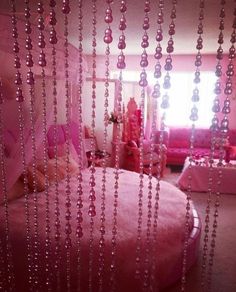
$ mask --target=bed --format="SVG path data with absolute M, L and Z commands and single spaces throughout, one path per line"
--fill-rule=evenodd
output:
M 161 181 L 159 218 L 158 225 L 158 243 L 156 249 L 156 256 L 157 266 L 156 279 L 158 279 L 158 287 L 162 289 L 176 281 L 181 275 L 181 260 L 185 221 L 185 211 L 186 199 L 184 193 L 168 183 Z M 135 268 L 135 252 L 137 233 L 138 209 L 138 186 L 139 178 L 138 174 L 130 171 L 120 170 L 119 183 L 118 213 L 117 260 L 117 283 L 119 283 L 119 291 L 141 291 L 140 283 L 134 280 Z M 12 243 L 14 266 L 16 278 L 17 291 L 29 291 L 27 276 L 26 243 L 25 237 L 26 231 L 24 202 L 24 196 L 9 203 L 10 239 Z M 83 172 L 83 235 L 81 243 L 82 256 L 81 261 L 81 291 L 88 291 L 89 220 L 88 211 L 89 201 L 88 197 L 90 172 L 87 167 Z M 106 244 L 105 263 L 104 291 L 109 291 L 109 272 L 111 245 L 113 207 L 114 169 L 108 167 L 107 172 L 106 219 L 105 224 L 106 229 L 105 240 Z M 72 242 L 71 255 L 71 291 L 76 291 L 77 282 L 76 277 L 77 273 L 76 266 L 77 239 L 75 233 L 77 223 L 76 218 L 77 209 L 76 204 L 77 200 L 76 189 L 78 185 L 76 171 L 71 178 L 71 221 L 72 229 L 71 238 Z M 38 192 L 39 251 L 40 249 L 39 273 L 40 291 L 46 291 L 45 282 L 45 262 L 44 258 L 45 252 L 45 192 Z M 93 277 L 94 291 L 98 291 L 96 287 L 97 283 L 98 247 L 100 235 L 100 217 L 102 174 L 102 168 L 96 168 L 96 200 L 97 214 L 95 218 L 94 249 Z M 62 180 L 59 184 L 59 203 L 62 235 L 61 242 L 62 246 L 60 271 L 61 291 L 66 291 L 65 270 L 65 251 L 64 247 L 65 237 L 65 187 L 66 181 Z M 188 268 L 192 265 L 196 259 L 199 244 L 200 230 L 199 220 L 196 212 L 192 210 L 190 219 L 189 246 L 189 257 Z M 52 243 L 50 257 L 50 265 L 53 270 L 55 243 L 54 239 L 55 231 L 54 223 L 55 217 L 54 213 L 55 209 L 54 203 L 55 199 L 55 187 L 52 183 L 49 190 L 51 238 Z M 144 176 L 144 192 L 143 205 L 142 245 L 144 243 L 146 231 L 148 177 Z M 4 238 L 4 207 L 0 206 L 1 238 Z M 52 291 L 56 291 L 56 282 L 55 275 L 51 274 Z M 29 209 L 33 210 L 33 196 L 29 195 Z M 33 220 L 31 220 L 31 233 L 33 230 Z

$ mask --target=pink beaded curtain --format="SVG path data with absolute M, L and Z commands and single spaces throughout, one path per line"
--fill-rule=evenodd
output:
M 20 77 L 23 81 L 22 89 L 26 99 L 23 109 L 23 113 L 25 121 L 24 131 L 25 135 L 24 141 L 27 165 L 32 160 L 32 146 L 30 130 L 29 102 L 30 98 L 25 81 L 27 76 L 26 57 L 27 51 L 25 48 L 25 41 L 26 37 L 24 32 L 25 28 L 25 23 L 21 20 L 17 20 L 18 39 L 17 37 L 19 50 L 18 57 L 15 62 L 21 62 L 21 76 L 17 73 L 14 79 L 14 72 L 11 68 L 14 63 L 14 54 L 9 48 L 9 44 L 12 43 L 12 31 L 11 17 L 5 15 L 1 15 L 0 20 L 0 33 L 1 39 L 0 48 L 2 61 L 9 60 L 4 71 L 4 77 L 1 73 L 4 97 L 5 101 L 3 105 L 3 112 L 11 111 L 11 115 L 4 115 L 3 126 L 4 124 L 4 132 L 7 139 L 7 158 L 6 162 L 7 186 L 8 191 L 12 187 L 22 172 L 21 154 L 20 145 L 20 135 L 18 123 L 18 105 L 15 101 L 15 90 L 14 81 L 17 85 Z M 36 45 L 38 42 L 38 31 L 36 26 L 32 24 L 32 29 L 31 38 L 34 45 L 31 51 L 32 57 L 35 62 L 32 70 L 35 76 L 36 90 L 37 91 L 35 103 L 35 129 L 36 137 L 35 145 L 37 150 L 42 145 L 43 135 L 43 126 L 42 107 L 40 94 L 41 74 L 41 68 L 38 64 L 38 57 L 40 53 L 40 48 Z M 46 79 L 47 95 L 47 126 L 52 125 L 53 113 L 53 96 L 52 89 L 53 64 L 51 56 L 52 45 L 48 44 L 44 50 L 47 65 L 45 68 Z M 69 46 L 70 81 L 76 83 L 78 76 L 79 63 L 74 61 L 79 59 L 79 53 L 77 49 L 70 45 Z M 58 37 L 57 52 L 57 80 L 64 79 L 64 54 L 62 48 L 63 40 Z M 59 82 L 57 86 L 57 96 L 63 96 L 64 92 L 63 83 Z M 49 33 L 47 30 L 44 35 L 49 38 Z M 14 50 L 17 51 L 17 46 L 15 43 Z M 76 119 L 76 112 L 72 118 Z
M 60 215 L 58 186 L 55 190 L 55 217 L 52 222 L 55 229 L 55 258 L 54 271 L 57 278 L 58 291 L 60 287 L 59 269 L 61 258 L 60 244 L 65 245 L 66 256 L 65 267 L 67 290 L 71 289 L 72 276 L 71 261 L 72 263 L 71 226 L 74 219 L 71 215 L 71 192 L 70 183 L 71 179 L 69 171 L 70 157 L 69 137 L 71 120 L 75 119 L 79 124 L 79 147 L 82 152 L 82 110 L 81 106 L 83 75 L 83 40 L 82 31 L 83 25 L 82 0 L 78 1 L 79 12 L 78 19 L 79 50 L 68 44 L 70 1 L 66 0 L 61 1 L 62 6 L 64 38 L 60 39 L 56 34 L 56 20 L 55 11 L 56 1 L 50 1 L 50 33 L 45 29 L 43 15 L 44 1 L 38 1 L 38 27 L 30 23 L 30 14 L 29 1 L 25 0 L 25 21 L 16 20 L 14 8 L 12 22 L 8 16 L 1 16 L 0 21 L 0 36 L 4 41 L 0 43 L 0 48 L 7 57 L 10 53 L 8 44 L 14 43 L 14 52 L 11 56 L 12 64 L 15 63 L 15 79 L 9 80 L 10 89 L 3 78 L 3 92 L 5 102 L 1 107 L 4 120 L 0 122 L 1 127 L 5 132 L 7 138 L 10 134 L 15 143 L 10 144 L 7 154 L 5 180 L 7 176 L 7 190 L 11 187 L 30 162 L 35 162 L 42 142 L 44 166 L 47 170 L 47 150 L 46 133 L 49 126 L 54 124 L 54 143 L 56 140 L 57 110 L 59 106 L 66 106 L 66 190 L 65 195 L 62 199 L 65 209 L 66 228 L 60 231 Z M 148 82 L 147 77 L 149 37 L 149 15 L 151 8 L 151 0 L 144 0 L 143 5 L 143 32 L 141 46 L 140 76 L 142 120 L 140 146 L 141 144 L 140 158 L 139 191 L 137 195 L 137 205 L 138 214 L 137 227 L 134 242 L 136 238 L 135 277 L 141 279 L 141 285 L 144 290 L 151 284 L 155 287 L 156 254 L 158 216 L 159 212 L 160 168 L 158 170 L 157 179 L 154 184 L 151 171 L 153 162 L 151 157 L 148 182 L 148 206 L 144 205 L 144 185 L 145 177 L 143 172 L 144 116 L 144 104 Z M 115 168 L 114 193 L 106 194 L 106 160 L 103 161 L 102 192 L 101 198 L 99 255 L 98 264 L 99 291 L 103 290 L 105 274 L 105 256 L 107 251 L 105 241 L 105 213 L 106 209 L 112 209 L 112 216 L 110 217 L 112 234 L 111 239 L 110 291 L 114 291 L 116 286 L 117 270 L 117 258 L 118 236 L 121 231 L 118 226 L 120 172 L 119 167 L 119 143 L 115 150 Z M 95 189 L 98 182 L 95 165 L 95 154 L 93 150 L 92 155 L 92 164 L 90 168 L 89 188 L 88 229 L 89 238 L 88 261 L 88 290 L 92 291 L 95 285 L 94 274 L 96 260 L 94 250 L 96 229 L 95 220 L 99 214 Z M 112 0 L 105 0 L 104 4 L 106 29 L 104 39 L 106 46 L 105 78 L 104 91 L 104 152 L 107 145 L 107 124 L 109 91 L 110 57 L 110 45 L 113 41 L 112 32 L 113 19 L 112 8 Z M 38 274 L 37 265 L 40 261 L 37 250 L 38 242 L 37 194 L 34 186 L 34 203 L 33 210 L 26 209 L 26 213 L 32 211 L 34 217 L 32 237 L 33 243 L 27 238 L 27 255 L 33 262 L 29 261 L 29 281 L 34 275 L 32 287 L 38 288 Z M 82 156 L 79 152 L 79 169 L 76 208 L 77 206 L 77 227 L 76 232 L 78 248 L 77 253 L 78 291 L 82 282 L 81 275 L 83 268 L 81 263 L 83 234 L 82 223 L 83 219 L 82 210 L 84 202 L 82 184 Z M 128 1 L 120 0 L 120 34 L 118 46 L 120 50 L 118 57 L 117 67 L 120 71 L 117 103 L 118 119 L 121 120 L 122 86 L 122 73 L 126 66 L 124 50 L 126 46 L 125 35 L 126 24 L 125 13 L 128 8 Z M 93 14 L 92 25 L 92 102 L 91 116 L 92 136 L 95 136 L 96 127 L 95 123 L 97 98 L 96 92 L 97 22 L 97 0 L 91 0 L 91 9 Z M 173 37 L 175 33 L 176 0 L 172 0 L 172 7 L 169 28 L 169 38 L 164 68 L 165 72 L 164 85 L 165 93 L 162 97 L 162 106 L 165 110 L 169 105 L 168 91 L 171 85 L 170 77 L 172 70 L 172 54 L 174 50 L 174 44 Z M 161 96 L 159 80 L 161 75 L 162 41 L 163 36 L 162 25 L 164 21 L 164 1 L 160 0 L 156 5 L 160 10 L 157 18 L 158 27 L 156 37 L 157 44 L 155 57 L 156 63 L 154 74 L 156 81 L 153 94 L 154 104 L 157 98 Z M 47 208 L 46 217 L 45 269 L 47 272 L 46 285 L 50 286 L 51 269 L 50 262 L 50 223 L 49 212 Z M 198 81 L 201 62 L 202 36 L 202 17 L 204 1 L 200 0 L 200 11 L 199 20 L 195 77 Z M 190 196 L 188 196 L 186 210 L 186 245 L 184 251 L 182 285 L 182 291 L 184 291 L 187 256 L 186 251 L 187 247 L 188 223 L 190 207 Z M 78 99 L 70 105 L 69 83 L 78 83 Z M 37 79 L 39 83 L 41 96 L 33 101 L 32 90 L 37 91 Z M 108 206 L 106 195 L 112 195 L 114 199 L 113 205 Z M 156 128 L 156 118 L 157 114 L 154 110 L 153 117 L 152 133 Z M 57 146 L 55 146 L 55 176 L 57 176 Z M 194 89 L 193 102 L 198 100 L 198 90 Z M 194 122 L 197 111 L 195 106 L 191 114 Z M 119 124 L 116 139 L 120 142 L 120 126 Z M 63 243 L 58 241 L 58 237 L 66 235 Z M 18 103 L 21 107 L 20 112 L 20 120 L 18 124 Z M 48 194 L 46 189 L 46 209 L 49 204 Z M 66 99 L 66 103 L 60 103 L 62 94 Z M 162 133 L 165 128 L 163 116 L 161 127 Z M 229 110 L 228 99 L 226 99 L 226 114 Z M 44 45 L 44 39 L 50 39 L 50 44 Z M 228 72 L 231 77 L 232 66 L 230 62 Z M 148 214 L 148 221 L 144 215 L 145 207 Z M 159 143 L 163 145 L 163 132 Z M 141 244 L 144 237 L 144 249 Z M 11 34 L 13 26 L 13 43 Z M 5 113 L 10 110 L 11 116 Z M 154 146 L 152 140 L 151 151 Z M 25 88 L 24 83 L 30 86 Z M 78 111 L 73 110 L 74 105 Z M 151 205 L 154 200 L 156 205 Z M 23 151 L 23 163 L 21 157 Z M 146 229 L 142 226 L 146 223 Z M 22 78 L 27 81 L 22 82 Z M 142 264 L 144 260 L 144 270 Z

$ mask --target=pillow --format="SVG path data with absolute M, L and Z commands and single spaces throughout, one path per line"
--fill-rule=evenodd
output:
M 47 172 L 49 183 L 50 184 L 55 181 L 55 159 L 49 159 L 48 161 L 47 168 Z M 65 178 L 66 174 L 66 170 L 60 167 L 59 166 L 59 158 L 58 156 L 58 160 L 57 175 L 58 181 L 59 181 Z M 45 177 L 44 163 L 45 162 L 41 161 L 37 163 L 37 168 Z
M 8 201 L 10 201 L 18 198 L 22 196 L 23 196 L 24 192 L 24 185 L 22 180 L 20 179 L 19 178 L 8 192 L 7 195 Z M 4 204 L 4 199 L 1 195 L 0 205 Z
M 37 192 L 41 192 L 45 190 L 45 177 L 43 173 L 37 168 L 36 167 L 35 173 L 35 177 Z M 29 165 L 27 171 L 27 176 L 29 191 L 32 192 L 34 191 L 34 186 L 33 181 L 34 183 L 33 176 L 33 169 L 32 165 Z M 23 179 L 23 176 L 20 177 Z
M 57 160 L 57 177 L 58 181 L 60 181 L 64 179 L 66 177 L 67 173 L 66 169 L 67 165 L 66 158 L 67 160 L 67 156 L 65 154 L 64 156 L 58 157 Z M 55 180 L 55 158 L 48 160 L 47 171 L 48 178 L 49 180 L 49 184 L 52 184 Z M 69 157 L 69 173 L 71 174 L 75 173 L 78 169 L 78 165 L 71 155 Z M 44 162 L 41 162 L 37 164 L 37 169 L 45 176 L 44 166 Z
M 16 141 L 13 135 L 10 131 L 6 130 L 4 133 L 4 152 L 6 157 L 10 157 L 11 156 L 11 152 L 14 145 L 15 145 Z
M 66 144 L 60 144 L 58 145 L 57 146 L 57 156 L 60 157 L 65 155 L 66 153 Z M 48 149 L 48 155 L 50 159 L 55 157 L 55 155 L 54 146 L 49 146 Z
M 79 162 L 78 155 L 78 154 L 71 140 L 69 142 L 69 150 L 71 159 L 72 159 L 77 163 L 77 167 Z M 66 150 L 67 150 L 67 146 L 65 142 L 64 144 L 59 144 L 57 147 L 57 154 L 58 158 L 67 155 Z M 55 158 L 54 147 L 50 146 L 48 150 L 48 154 L 50 159 Z M 87 167 L 87 161 L 86 156 L 82 151 L 82 166 L 83 168 Z M 84 150 L 85 149 L 81 150 L 84 151 Z
M 74 160 L 72 156 L 70 154 L 69 159 L 69 173 L 72 174 L 76 172 L 77 170 L 78 172 L 78 163 Z M 58 159 L 58 168 L 63 169 L 65 172 L 65 177 L 66 175 L 67 159 L 67 157 L 65 156 L 63 156 Z
M 92 135 L 92 131 L 90 127 L 86 125 L 84 127 L 84 132 L 85 138 L 92 138 L 93 136 Z

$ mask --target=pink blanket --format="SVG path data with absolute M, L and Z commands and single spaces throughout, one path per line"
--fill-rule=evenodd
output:
M 177 183 L 181 190 L 187 190 L 189 186 L 190 181 L 189 180 L 189 176 L 191 176 L 191 190 L 195 192 L 208 192 L 209 188 L 209 176 L 211 175 L 213 182 L 212 187 L 212 191 L 215 192 L 219 191 L 226 194 L 236 194 L 236 163 L 231 162 L 230 164 L 220 167 L 213 167 L 211 174 L 210 173 L 210 168 L 202 165 L 193 165 L 190 170 L 187 160 Z M 219 173 L 221 173 L 221 178 L 219 177 Z M 220 181 L 220 185 L 217 184 L 218 181 Z
M 118 209 L 117 265 L 116 274 L 119 291 L 141 291 L 142 285 L 134 279 L 135 269 L 135 254 L 137 233 L 138 207 L 139 178 L 138 174 L 132 172 L 120 170 L 119 188 Z M 165 287 L 180 261 L 184 234 L 186 197 L 182 192 L 173 186 L 165 182 L 161 182 L 159 218 L 158 225 L 158 244 L 156 250 L 157 271 L 156 278 L 159 288 Z M 25 239 L 26 229 L 25 224 L 24 197 L 14 201 L 9 204 L 10 228 L 10 237 L 13 244 L 13 252 L 16 275 L 16 281 L 20 291 L 28 291 L 26 274 L 27 268 Z M 89 194 L 89 180 L 90 174 L 88 169 L 83 170 L 83 186 L 84 190 L 83 199 L 83 235 L 81 247 L 82 255 L 81 269 L 82 291 L 88 291 L 89 220 L 88 211 L 89 202 L 88 198 Z M 114 169 L 108 169 L 107 180 L 106 205 L 106 219 L 105 223 L 106 227 L 105 242 L 106 242 L 104 291 L 109 291 L 109 273 L 112 231 L 114 180 Z M 45 192 L 38 193 L 38 217 L 39 227 L 40 249 L 39 274 L 41 285 L 40 291 L 46 291 L 44 286 L 45 278 Z M 71 180 L 71 219 L 72 230 L 71 237 L 72 241 L 71 258 L 71 279 L 72 291 L 76 291 L 76 251 L 77 251 L 75 230 L 76 226 L 77 200 L 76 196 L 77 180 L 75 175 Z M 100 237 L 100 219 L 102 175 L 102 168 L 96 168 L 96 204 L 97 214 L 95 218 L 94 249 L 94 266 L 93 271 L 94 291 L 97 291 L 98 242 Z M 62 291 L 66 291 L 65 284 L 65 264 L 64 233 L 66 220 L 65 219 L 65 180 L 59 184 L 60 200 L 60 207 L 61 229 L 62 237 L 61 242 L 62 246 L 61 273 L 61 279 Z M 55 195 L 55 188 L 51 185 L 49 194 L 50 200 L 50 212 L 52 251 L 50 257 L 50 264 L 53 270 L 53 263 L 55 259 L 53 255 L 55 229 L 54 224 L 55 217 L 54 213 L 55 209 L 54 203 Z M 144 243 L 146 236 L 148 179 L 145 175 L 144 182 L 143 212 L 142 239 L 142 243 Z M 1 206 L 0 211 L 1 233 L 3 233 L 4 217 L 3 207 Z M 33 196 L 31 196 L 29 201 L 32 217 L 33 209 Z M 51 279 L 55 285 L 55 278 L 52 272 Z M 31 231 L 33 231 L 33 221 L 31 218 Z M 153 183 L 155 186 L 155 181 L 153 178 Z M 1 234 L 2 239 L 5 235 Z M 56 291 L 55 287 L 52 291 Z

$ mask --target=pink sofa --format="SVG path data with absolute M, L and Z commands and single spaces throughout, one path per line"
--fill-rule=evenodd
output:
M 169 128 L 167 132 L 165 132 L 164 142 L 167 147 L 167 164 L 172 165 L 183 165 L 186 158 L 189 154 L 190 141 L 191 129 L 189 128 Z M 211 137 L 211 133 L 209 129 L 201 129 L 199 128 L 195 130 L 194 155 L 200 157 L 205 156 L 209 156 L 210 154 Z M 229 135 L 228 139 L 229 141 L 229 145 L 236 145 L 236 129 L 229 130 Z M 236 152 L 231 150 L 230 155 L 230 159 L 236 160 Z M 159 142 L 160 131 L 157 131 L 155 136 L 157 137 L 155 142 Z M 214 157 L 217 158 L 219 157 L 219 149 L 216 149 Z

